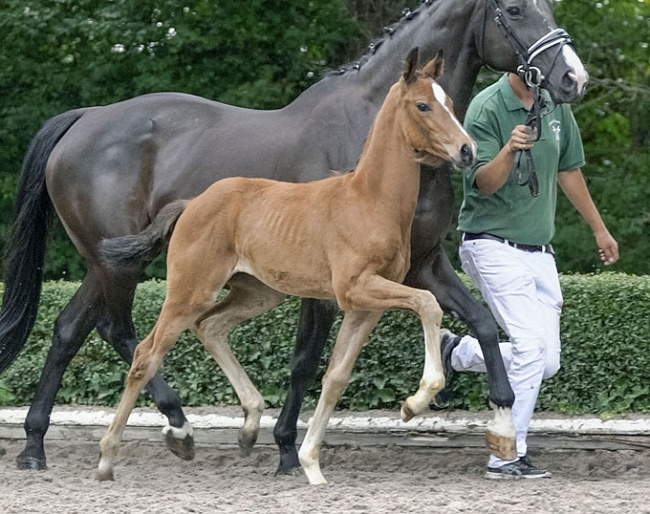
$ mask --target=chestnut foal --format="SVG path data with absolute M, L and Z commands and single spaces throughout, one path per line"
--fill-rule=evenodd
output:
M 100 444 L 101 453 L 96 477 L 100 480 L 112 479 L 114 462 L 125 425 L 138 396 L 184 330 L 191 329 L 217 361 L 237 392 L 246 416 L 239 443 L 250 448 L 256 440 L 264 401 L 228 347 L 227 334 L 237 323 L 275 308 L 287 295 L 336 300 L 345 314 L 324 380 L 318 406 L 298 455 L 310 484 L 326 483 L 319 466 L 319 448 L 329 419 L 351 375 L 354 364 L 370 332 L 386 309 L 410 309 L 420 317 L 424 329 L 425 363 L 419 390 L 402 404 L 401 417 L 405 421 L 427 410 L 432 397 L 445 386 L 439 344 L 442 310 L 431 292 L 401 285 L 410 265 L 410 234 L 420 183 L 420 163 L 439 164 L 444 160 L 458 166 L 472 165 L 476 152 L 475 144 L 454 116 L 451 102 L 436 80 L 441 76 L 444 64 L 440 54 L 420 70 L 417 66 L 417 47 L 407 57 L 402 77 L 391 89 L 376 118 L 355 171 L 308 183 L 291 183 L 236 177 L 219 181 L 193 200 L 174 202 L 162 210 L 152 225 L 140 234 L 103 242 L 105 261 L 121 264 L 139 258 L 171 233 L 167 261 L 167 296 L 158 320 L 150 334 L 138 345 L 122 399 L 109 429 Z M 217 295 L 228 284 L 231 292 L 219 302 Z

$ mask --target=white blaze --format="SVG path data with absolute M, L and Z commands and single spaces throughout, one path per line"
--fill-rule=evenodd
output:
M 447 96 L 444 90 L 437 82 L 433 82 L 432 86 L 434 97 L 442 106 L 452 119 L 464 135 L 469 136 L 454 114 L 448 109 L 446 102 Z
M 578 93 L 583 93 L 588 81 L 588 74 L 581 61 L 574 50 L 568 46 L 564 46 L 562 49 L 563 56 L 569 66 L 573 69 L 573 73 L 570 73 L 571 78 L 576 82 Z

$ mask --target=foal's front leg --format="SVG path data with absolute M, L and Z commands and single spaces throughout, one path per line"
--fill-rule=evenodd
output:
M 372 312 L 350 311 L 345 313 L 327 370 L 322 382 L 322 391 L 313 417 L 299 452 L 299 460 L 311 485 L 327 483 L 320 469 L 319 458 L 320 446 L 330 417 L 342 393 L 348 385 L 353 367 L 363 346 L 366 342 L 370 332 L 380 319 L 382 312 Z
M 425 355 L 424 368 L 418 391 L 412 396 L 408 397 L 401 407 L 401 419 L 405 422 L 428 410 L 429 404 L 433 398 L 445 385 L 440 350 L 440 328 L 443 312 L 434 295 L 429 291 L 409 287 L 386 279 L 378 275 L 372 275 L 359 280 L 357 285 L 347 293 L 346 297 L 354 308 L 372 310 L 407 309 L 416 313 L 421 321 L 424 333 Z
M 291 372 L 289 388 L 280 414 L 273 430 L 274 438 L 280 454 L 280 460 L 275 474 L 293 474 L 301 472 L 296 444 L 297 436 L 297 424 L 302 404 L 308 388 L 311 384 L 316 374 L 330 330 L 338 312 L 338 307 L 335 302 L 315 299 L 303 299 L 301 307 L 298 329 L 291 365 Z

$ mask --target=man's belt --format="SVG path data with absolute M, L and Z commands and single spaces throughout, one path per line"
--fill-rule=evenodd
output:
M 541 245 L 520 244 L 492 234 L 486 233 L 469 233 L 465 232 L 462 237 L 462 241 L 468 241 L 482 239 L 491 240 L 506 244 L 517 249 L 528 252 L 538 252 L 554 254 L 553 248 L 551 244 Z

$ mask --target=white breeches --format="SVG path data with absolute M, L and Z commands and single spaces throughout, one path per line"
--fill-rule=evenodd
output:
M 521 251 L 498 241 L 484 240 L 464 241 L 459 250 L 463 270 L 474 279 L 497 322 L 509 337 L 510 342 L 500 344 L 510 383 L 516 396 L 513 408 L 513 419 L 517 432 L 517 449 L 519 457 L 527 453 L 526 437 L 536 404 L 542 380 L 554 376 L 560 368 L 560 315 L 563 301 L 554 256 L 548 253 Z M 452 368 L 457 371 L 485 371 L 482 351 L 477 340 L 466 335 L 452 354 Z M 500 466 L 506 462 L 491 455 L 489 466 Z

